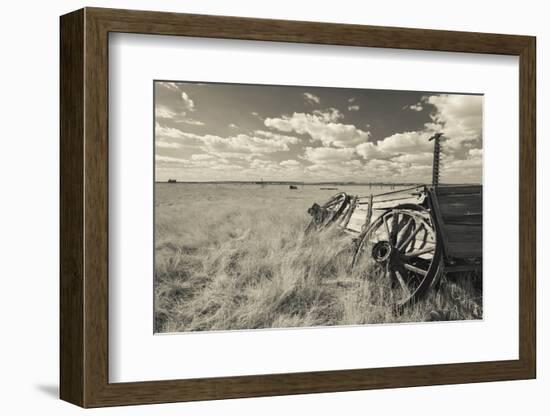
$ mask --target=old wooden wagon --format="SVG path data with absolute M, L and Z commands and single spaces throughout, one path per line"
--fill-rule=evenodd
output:
M 436 143 L 434 154 L 434 168 L 432 185 L 421 185 L 375 195 L 358 196 L 340 192 L 321 205 L 315 204 L 308 211 L 313 217 L 308 230 L 337 226 L 352 237 L 353 247 L 350 262 L 352 268 L 367 268 L 383 274 L 396 286 L 399 295 L 395 296 L 397 306 L 404 306 L 418 300 L 437 282 L 442 273 L 466 272 L 480 270 L 482 263 L 482 185 L 439 185 L 439 140 L 441 136 L 435 135 Z

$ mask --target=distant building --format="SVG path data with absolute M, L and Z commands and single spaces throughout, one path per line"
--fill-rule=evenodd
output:
M 175 183 L 178 181 L 175 179 L 168 179 L 168 183 Z

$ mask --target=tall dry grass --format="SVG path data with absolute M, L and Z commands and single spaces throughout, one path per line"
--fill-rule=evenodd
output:
M 308 195 L 293 194 L 280 190 L 237 190 L 229 188 L 192 188 L 181 185 L 157 186 L 155 225 L 155 332 L 200 331 L 296 327 L 446 320 L 478 319 L 482 317 L 481 295 L 468 274 L 455 281 L 443 276 L 440 290 L 431 292 L 425 299 L 400 314 L 395 313 L 383 280 L 362 271 L 349 272 L 350 240 L 335 229 L 306 236 L 303 231 L 309 220 L 305 210 L 311 202 Z

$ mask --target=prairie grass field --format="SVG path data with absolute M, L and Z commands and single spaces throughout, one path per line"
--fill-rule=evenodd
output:
M 335 228 L 322 232 L 305 235 L 304 231 L 310 219 L 307 210 L 314 202 L 322 203 L 339 190 L 360 196 L 388 191 L 381 187 L 340 186 L 338 190 L 321 190 L 319 185 L 298 186 L 298 190 L 290 190 L 288 185 L 265 185 L 157 183 L 155 187 L 155 332 L 206 331 L 248 329 L 301 327 L 482 319 L 482 299 L 477 277 L 471 273 L 442 277 L 439 290 L 431 290 L 427 297 L 396 314 L 384 282 L 368 270 L 350 270 L 350 237 Z

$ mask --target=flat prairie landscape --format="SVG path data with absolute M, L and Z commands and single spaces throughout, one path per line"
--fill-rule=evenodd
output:
M 432 290 L 426 298 L 407 308 L 401 313 L 396 313 L 382 283 L 368 270 L 349 270 L 351 256 L 349 236 L 334 228 L 319 233 L 303 234 L 310 218 L 306 210 L 315 202 L 322 202 L 338 191 L 320 189 L 318 185 L 307 185 L 292 191 L 287 185 L 260 185 L 157 183 L 155 190 L 155 332 L 205 331 L 319 326 L 477 319 L 482 319 L 481 290 L 475 282 L 480 276 L 463 273 L 452 277 L 442 276 L 439 290 Z M 352 194 L 364 195 L 383 192 L 388 188 L 343 186 L 339 189 Z

